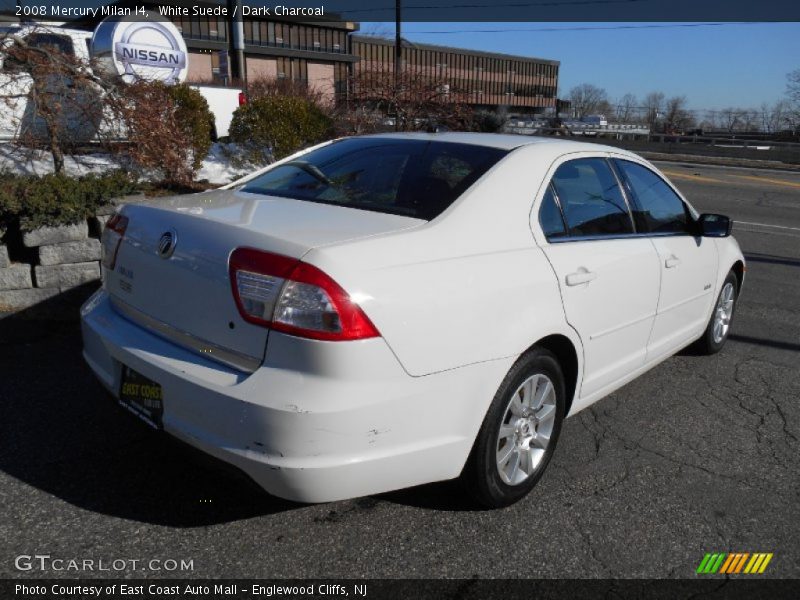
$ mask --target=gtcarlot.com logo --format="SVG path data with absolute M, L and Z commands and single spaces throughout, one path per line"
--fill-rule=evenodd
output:
M 159 558 L 145 559 L 116 558 L 111 560 L 105 559 L 77 558 L 55 558 L 50 555 L 39 554 L 37 555 L 20 555 L 15 558 L 14 564 L 16 569 L 20 571 L 35 571 L 78 572 L 92 571 L 105 572 L 138 571 L 194 571 L 193 559 L 163 559 Z
M 773 557 L 773 553 L 706 553 L 696 571 L 697 574 L 743 574 L 748 575 L 763 574 Z

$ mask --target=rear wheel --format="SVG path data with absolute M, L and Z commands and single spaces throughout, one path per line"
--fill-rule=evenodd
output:
M 700 353 L 710 355 L 719 352 L 727 340 L 733 320 L 738 294 L 738 279 L 734 273 L 730 272 L 723 283 L 720 293 L 706 329 L 702 337 L 696 342 L 695 347 Z
M 565 387 L 563 373 L 554 355 L 546 350 L 534 349 L 517 362 L 503 381 L 485 417 L 462 477 L 470 494 L 481 504 L 488 507 L 501 507 L 514 503 L 526 495 L 541 477 L 553 454 L 565 413 Z

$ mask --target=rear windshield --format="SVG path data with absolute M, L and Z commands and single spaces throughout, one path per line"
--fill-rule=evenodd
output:
M 279 165 L 244 185 L 242 191 L 345 206 L 430 220 L 439 215 L 491 167 L 507 154 L 507 150 L 475 145 L 421 140 L 402 140 L 386 138 L 350 138 L 335 142 L 305 155 L 300 159 Z

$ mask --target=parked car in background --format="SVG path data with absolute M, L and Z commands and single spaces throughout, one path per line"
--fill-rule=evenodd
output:
M 551 138 L 489 134 L 417 133 L 345 138 L 308 149 L 217 191 L 122 208 L 109 222 L 103 237 L 103 287 L 82 308 L 84 356 L 106 389 L 145 422 L 245 471 L 269 493 L 301 502 L 331 501 L 460 477 L 478 501 L 493 508 L 515 502 L 530 491 L 550 461 L 564 421 L 691 343 L 708 354 L 720 351 L 728 336 L 746 268 L 727 217 L 698 213 L 654 166 L 634 154 L 614 148 Z
M 605 115 L 599 114 L 594 114 L 592 115 L 587 115 L 580 119 L 581 122 L 586 123 L 591 125 L 602 126 L 608 126 L 608 121 Z

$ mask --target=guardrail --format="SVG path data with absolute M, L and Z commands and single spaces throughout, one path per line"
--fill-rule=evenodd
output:
M 688 135 L 652 133 L 647 125 L 625 124 L 594 125 L 588 123 L 564 122 L 563 127 L 557 128 L 541 125 L 526 125 L 520 126 L 510 122 L 504 127 L 504 131 L 523 135 L 547 135 L 601 137 L 605 139 L 624 139 L 629 138 L 650 144 L 673 145 L 690 145 L 755 151 L 784 150 L 800 152 L 800 142 L 789 142 L 749 136 L 742 138 L 735 135 Z
M 504 128 L 505 132 L 527 135 L 535 135 L 559 133 L 565 133 L 569 135 L 591 136 L 606 135 L 615 135 L 628 136 L 632 135 L 645 136 L 650 134 L 650 129 L 647 125 L 639 124 L 612 124 L 602 125 L 579 122 L 564 122 L 563 128 L 553 128 L 543 123 L 519 121 L 510 121 Z
M 723 147 L 768 150 L 774 148 L 782 148 L 800 150 L 800 142 L 790 142 L 773 140 L 766 138 L 755 138 L 753 137 L 741 138 L 734 135 L 689 135 L 651 134 L 648 141 L 662 143 L 685 144 L 702 144 Z

